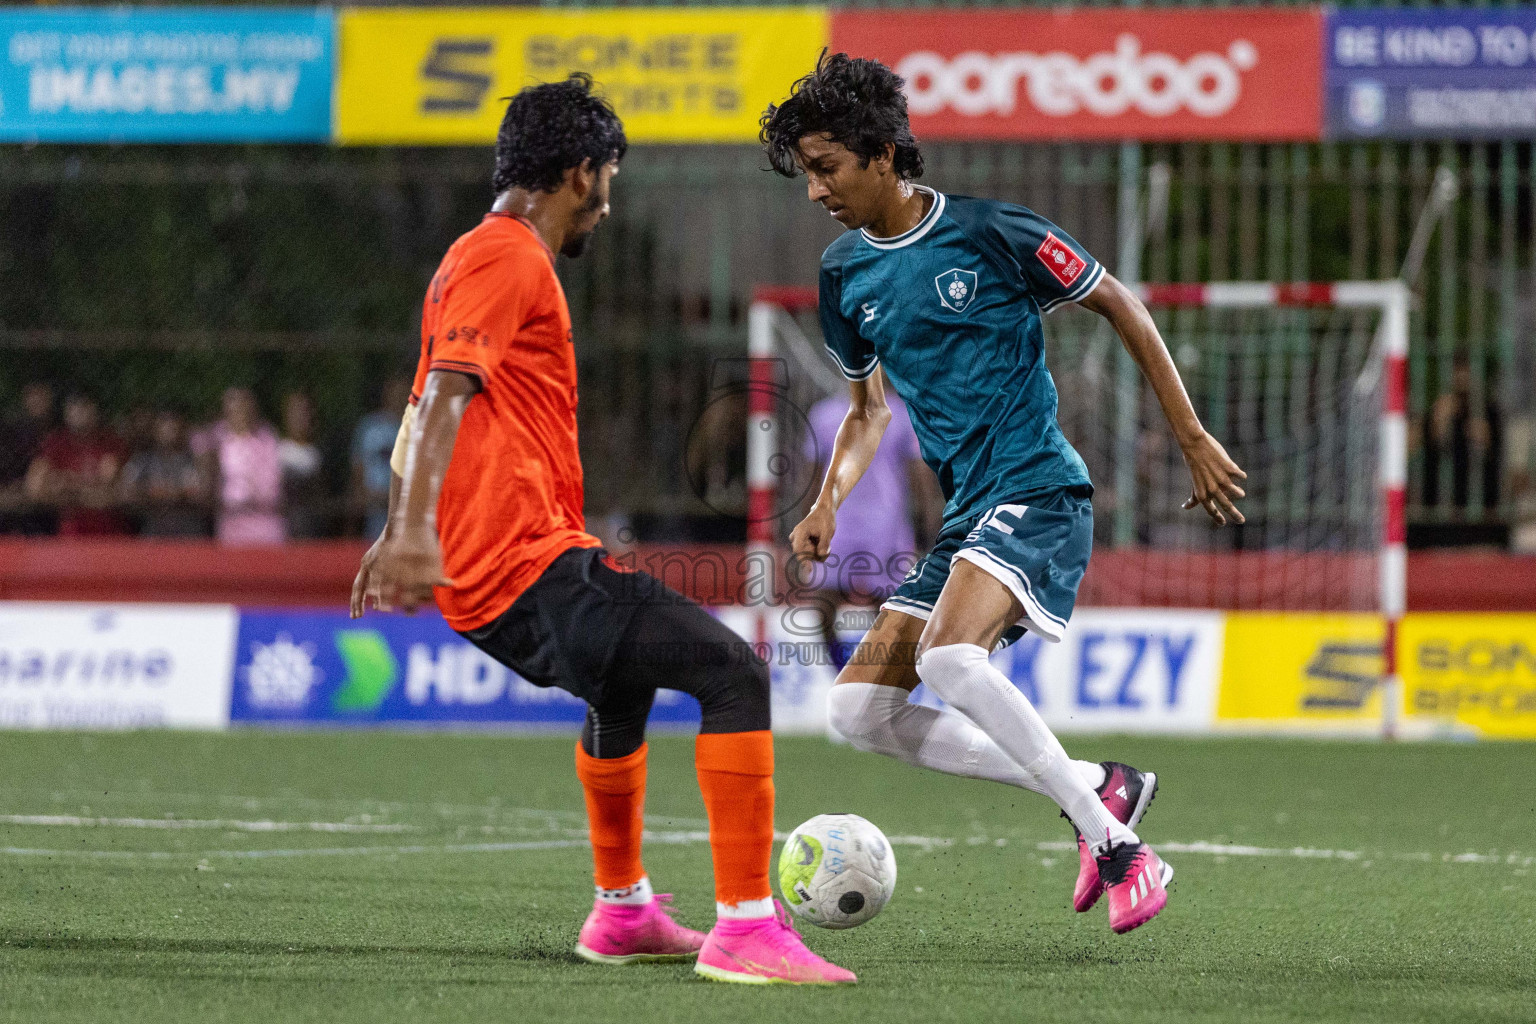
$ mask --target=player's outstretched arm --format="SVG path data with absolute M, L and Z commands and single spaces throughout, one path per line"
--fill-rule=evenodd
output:
M 436 508 L 464 412 L 479 387 L 473 377 L 458 372 L 435 370 L 427 375 L 410 429 L 397 493 L 392 489 L 389 523 L 364 568 L 368 578 L 362 580 L 362 596 L 354 586 L 354 611 L 360 612 L 358 597 L 372 594 L 376 607 L 384 611 L 398 607 L 409 614 L 432 599 L 432 587 L 453 585 L 444 574 L 436 521 Z
M 1218 527 L 1230 521 L 1241 524 L 1246 521 L 1234 501 L 1246 495 L 1239 482 L 1246 479 L 1246 473 L 1230 458 L 1221 444 L 1204 430 L 1184 388 L 1175 365 L 1154 321 L 1138 297 L 1107 272 L 1097 286 L 1078 303 L 1109 321 L 1151 385 L 1180 446 L 1193 479 L 1193 493 L 1183 508 L 1203 507 Z
M 835 527 L 836 511 L 864 474 L 875 457 L 882 437 L 892 415 L 885 398 L 883 372 L 877 370 L 863 381 L 849 381 L 851 405 L 838 431 L 820 492 L 805 518 L 792 531 L 790 537 L 793 555 L 821 561 L 827 557 Z

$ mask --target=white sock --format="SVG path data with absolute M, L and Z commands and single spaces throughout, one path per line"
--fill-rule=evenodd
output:
M 909 702 L 910 693 L 898 687 L 856 682 L 835 684 L 828 697 L 829 719 L 834 729 L 860 750 L 884 754 L 914 765 L 957 776 L 999 782 L 1050 796 L 1041 780 L 1018 765 L 981 730 L 959 716 Z M 1104 784 L 1106 773 L 1100 764 L 1084 761 L 1071 761 L 1086 785 L 1095 790 Z
M 642 905 L 650 903 L 654 897 L 652 886 L 647 875 L 642 877 L 638 882 L 626 887 L 615 889 L 596 888 L 597 900 L 603 903 L 621 905 Z
M 1055 801 L 1096 851 L 1111 843 L 1136 842 L 1137 836 L 1110 813 L 1037 712 L 1001 671 L 990 664 L 985 649 L 968 643 L 930 648 L 919 657 L 916 667 L 920 678 L 931 690 L 974 722 L 993 742 L 1041 786 L 1038 790 Z
M 752 919 L 767 918 L 774 914 L 773 900 L 770 896 L 764 899 L 744 901 L 734 904 L 716 903 L 717 917 L 724 919 Z

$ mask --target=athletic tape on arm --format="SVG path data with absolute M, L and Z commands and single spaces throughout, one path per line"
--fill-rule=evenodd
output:
M 416 417 L 417 406 L 413 404 L 408 404 L 403 414 L 401 425 L 396 438 L 390 460 L 390 466 L 395 475 L 403 477 L 405 466 L 408 438 Z

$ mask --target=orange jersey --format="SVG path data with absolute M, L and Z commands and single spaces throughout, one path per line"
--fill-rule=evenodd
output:
M 462 631 L 484 626 L 504 612 L 564 550 L 601 544 L 584 530 L 583 477 L 577 442 L 577 382 L 569 309 L 549 250 L 527 220 L 493 212 L 453 244 L 440 264 L 424 302 L 421 351 L 411 402 L 419 400 L 429 370 L 455 371 L 476 377 L 481 389 L 465 411 L 438 503 L 438 526 L 445 572 L 455 586 L 436 590 L 437 602 L 449 625 Z

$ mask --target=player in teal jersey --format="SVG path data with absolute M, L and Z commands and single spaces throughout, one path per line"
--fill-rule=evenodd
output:
M 925 460 L 937 474 L 947 502 L 945 524 L 933 548 L 887 602 L 830 694 L 832 725 L 858 747 L 952 774 L 1009 783 L 1053 798 L 1077 831 L 1081 862 L 1073 906 L 1084 912 L 1107 891 L 1111 928 L 1120 933 L 1147 922 L 1163 907 L 1172 870 L 1133 830 L 1156 792 L 1157 776 L 1119 763 L 1074 761 L 1022 694 L 988 660 L 988 653 L 1032 630 L 1051 642 L 1062 639 L 1091 550 L 1091 484 L 1085 465 L 1056 425 L 1057 393 L 1044 361 L 1043 315 L 1073 301 L 1107 318 L 1151 384 L 1189 465 L 1194 489 L 1184 508 L 1203 508 L 1217 525 L 1244 520 L 1235 505 L 1245 474 L 1201 425 L 1154 323 L 1141 302 L 1065 232 L 1030 210 L 1007 203 L 948 195 L 914 184 L 924 169 L 897 76 L 879 62 L 829 55 L 762 119 L 761 138 L 776 171 L 807 174 L 809 196 L 849 230 L 822 255 L 819 314 L 828 349 L 850 382 L 851 408 L 838 433 L 819 497 L 790 537 L 797 556 L 825 559 L 840 505 L 869 465 L 889 416 L 883 389 L 887 379 L 906 403 Z M 907 701 L 919 681 L 976 724 Z

